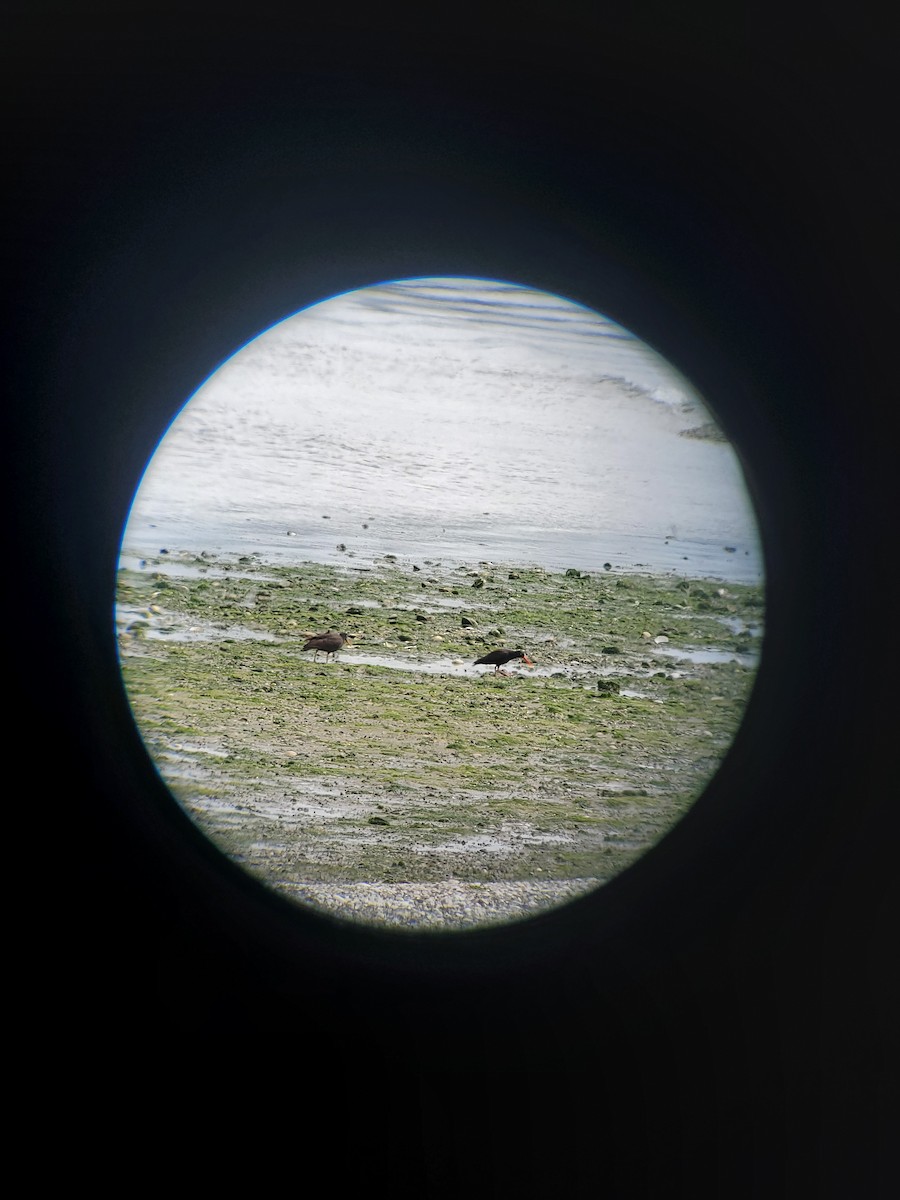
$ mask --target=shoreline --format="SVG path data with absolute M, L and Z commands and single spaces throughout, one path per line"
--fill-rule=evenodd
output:
M 484 561 L 500 566 L 532 566 L 555 572 L 573 568 L 587 572 L 637 573 L 717 580 L 727 583 L 763 584 L 765 575 L 762 552 L 756 541 L 682 539 L 673 534 L 654 535 L 573 530 L 506 529 L 499 532 L 475 525 L 438 528 L 412 533 L 402 529 L 387 531 L 380 524 L 377 533 L 323 514 L 318 524 L 295 528 L 255 527 L 252 533 L 235 527 L 217 531 L 188 530 L 190 537 L 155 537 L 152 523 L 126 528 L 120 555 L 130 558 L 156 558 L 162 548 L 172 553 L 190 553 L 198 543 L 219 558 L 250 556 L 275 566 L 294 566 L 313 561 L 324 565 L 371 564 L 391 554 L 407 565 L 431 560 L 455 567 Z

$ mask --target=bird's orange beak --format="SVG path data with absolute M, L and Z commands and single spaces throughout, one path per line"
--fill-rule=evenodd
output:
M 535 665 L 531 659 L 527 655 L 523 656 L 523 661 L 526 665 L 533 666 Z

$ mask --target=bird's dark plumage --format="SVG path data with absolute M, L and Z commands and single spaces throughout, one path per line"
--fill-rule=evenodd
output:
M 532 661 L 523 650 L 497 649 L 476 660 L 474 665 L 495 665 L 495 672 L 499 672 L 504 665 L 515 659 L 522 659 L 525 664 L 534 665 Z
M 334 657 L 339 650 L 346 644 L 353 644 L 350 636 L 345 633 L 335 633 L 330 631 L 324 634 L 308 638 L 302 648 L 303 651 L 314 650 L 314 661 L 316 661 L 319 652 L 324 650 L 327 662 L 329 656 Z

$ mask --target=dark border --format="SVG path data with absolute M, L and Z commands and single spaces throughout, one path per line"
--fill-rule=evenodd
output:
M 598 1184 L 628 1196 L 669 1194 L 676 1181 L 706 1195 L 879 1194 L 887 1176 L 884 1130 L 888 882 L 881 825 L 890 782 L 884 636 L 890 627 L 886 414 L 896 313 L 884 166 L 892 65 L 878 36 L 818 13 L 814 27 L 783 13 L 770 31 L 753 18 L 670 5 L 639 13 L 524 7 L 513 24 L 490 14 L 443 24 L 374 12 L 307 17 L 129 9 L 127 16 L 41 3 L 13 17 L 7 62 L 10 267 L 6 326 L 16 607 L 26 602 L 29 624 L 12 649 L 24 745 L 37 746 L 18 794 L 35 793 L 29 824 L 58 847 L 48 905 L 46 873 L 28 872 L 19 894 L 48 1001 L 56 1000 L 54 1053 L 135 1095 L 135 1079 L 185 1061 L 270 1081 L 288 1074 L 386 1092 L 403 1118 L 404 1146 L 389 1139 L 377 1163 L 425 1181 L 419 1194 L 459 1194 L 474 1172 L 481 1190 L 509 1196 L 538 1181 L 568 1191 Z M 112 637 L 113 576 L 123 520 L 147 456 L 182 403 L 235 348 L 309 302 L 387 278 L 451 274 L 504 278 L 564 295 L 610 315 L 658 349 L 700 388 L 742 456 L 762 524 L 768 585 L 766 654 L 741 735 L 701 804 L 638 868 L 565 914 L 443 945 L 353 938 L 264 902 L 168 818 L 122 694 Z M 493 1139 L 453 1117 L 475 1092 L 489 1108 Z

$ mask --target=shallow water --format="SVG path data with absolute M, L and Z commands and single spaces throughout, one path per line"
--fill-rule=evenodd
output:
M 711 412 L 691 385 L 653 351 L 613 322 L 564 299 L 488 280 L 418 280 L 364 289 L 309 308 L 256 338 L 219 368 L 181 410 L 141 480 L 122 543 L 128 553 L 151 556 L 164 548 L 257 554 L 272 562 L 371 560 L 390 552 L 406 563 L 432 559 L 518 563 L 593 571 L 642 569 L 753 583 L 762 579 L 761 547 L 739 460 L 730 444 L 686 435 L 708 424 Z
M 759 658 L 757 654 L 724 649 L 713 649 L 707 648 L 697 649 L 679 648 L 656 646 L 654 652 L 670 657 L 699 664 L 704 663 L 717 663 L 734 661 L 749 667 L 758 667 Z

